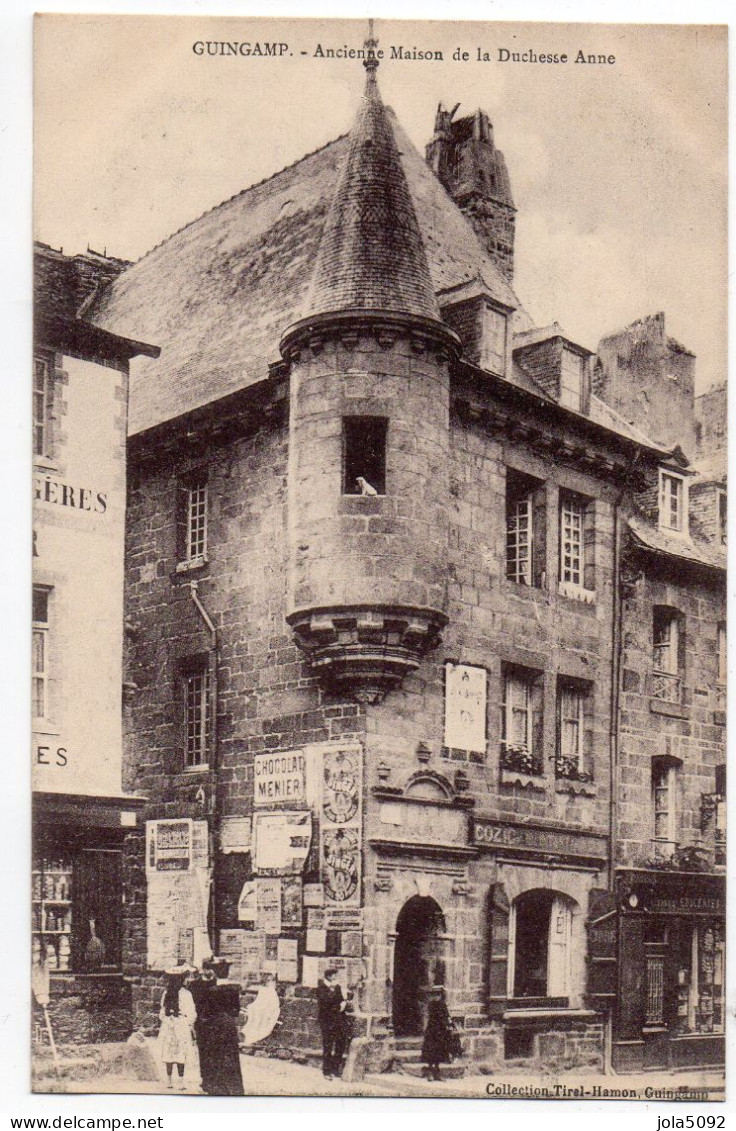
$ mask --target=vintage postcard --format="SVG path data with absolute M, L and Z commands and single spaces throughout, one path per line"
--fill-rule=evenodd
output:
M 726 693 L 726 29 L 722 27 L 40 14 L 35 20 L 35 337 L 33 371 L 33 700 L 32 1027 L 34 1090 L 207 1096 L 292 1095 L 722 1101 L 725 1081 Z

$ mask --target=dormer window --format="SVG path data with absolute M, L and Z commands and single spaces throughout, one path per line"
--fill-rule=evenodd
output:
M 564 407 L 580 412 L 582 410 L 583 392 L 584 358 L 568 349 L 563 347 L 561 357 L 559 403 Z
M 683 477 L 672 472 L 660 469 L 659 478 L 659 525 L 661 529 L 682 533 L 687 531 L 687 520 L 685 502 L 685 482 Z
M 481 356 L 480 363 L 482 368 L 501 376 L 505 375 L 506 363 L 506 352 L 507 320 L 506 315 L 487 305 L 484 301 L 481 312 Z

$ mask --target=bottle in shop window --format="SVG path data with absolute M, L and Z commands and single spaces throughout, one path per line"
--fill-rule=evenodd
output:
M 34 900 L 40 900 L 42 895 L 41 874 L 37 872 L 33 874 L 32 883 L 32 896 Z
M 41 961 L 41 941 L 38 937 L 34 937 L 32 941 L 32 959 L 33 965 L 40 965 Z
M 70 946 L 68 937 L 62 936 L 59 943 L 59 948 L 58 965 L 60 970 L 68 970 L 69 966 Z
M 43 877 L 43 899 L 50 900 L 54 898 L 54 878 L 50 872 L 46 872 Z
M 45 929 L 48 931 L 55 931 L 57 928 L 56 914 L 51 908 L 47 908 L 46 913 Z
M 52 970 L 57 968 L 57 957 L 56 950 L 52 942 L 48 942 L 46 945 L 46 962 L 49 969 Z

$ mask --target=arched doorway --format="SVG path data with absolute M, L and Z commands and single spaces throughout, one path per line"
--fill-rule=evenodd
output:
M 396 1036 L 413 1036 L 422 1034 L 425 1024 L 428 993 L 432 987 L 444 985 L 445 979 L 444 943 L 445 921 L 441 908 L 432 897 L 418 895 L 409 899 L 402 908 L 397 919 L 394 958 L 393 997 L 393 1023 Z

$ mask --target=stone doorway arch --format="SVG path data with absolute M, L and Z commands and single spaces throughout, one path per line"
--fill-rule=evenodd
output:
M 392 1010 L 394 1031 L 397 1036 L 417 1036 L 423 1034 L 426 1018 L 428 995 L 431 989 L 445 985 L 446 972 L 445 949 L 445 918 L 440 906 L 432 897 L 416 895 L 406 901 L 397 917 L 393 970 L 393 991 Z

